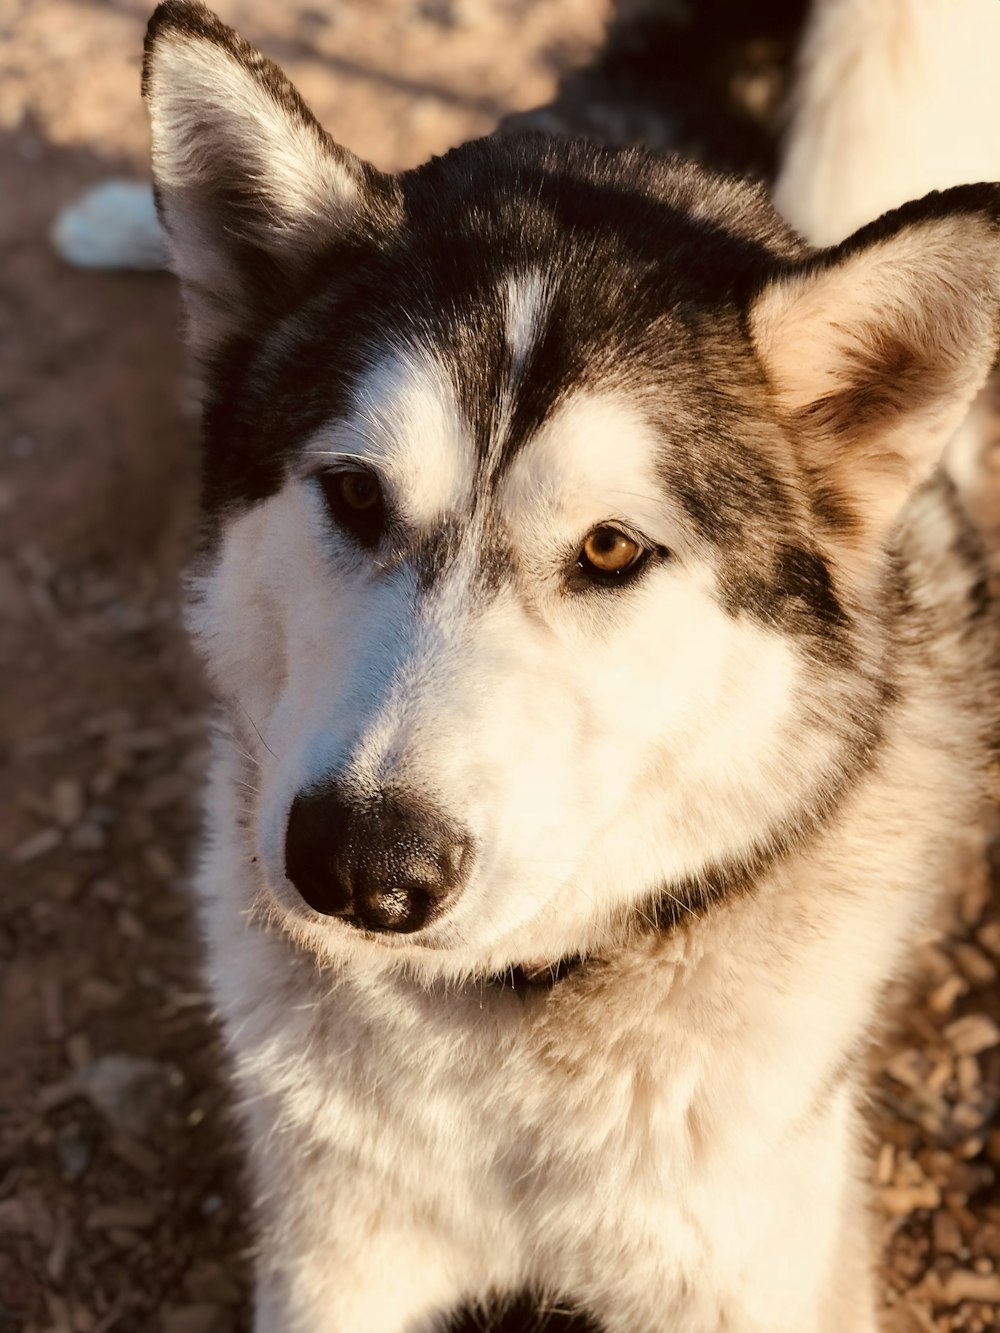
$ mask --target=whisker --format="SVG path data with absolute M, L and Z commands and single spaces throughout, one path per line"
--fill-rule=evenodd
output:
M 606 493 L 609 495 L 620 496 L 647 502 L 655 501 L 655 497 L 648 493 L 628 491 L 615 488 L 616 489 L 609 489 Z
M 697 917 L 698 913 L 687 903 L 680 898 L 673 894 L 666 887 L 660 887 L 659 892 L 668 898 L 681 908 L 689 913 L 693 916 Z M 651 920 L 649 924 L 655 924 Z
M 264 747 L 273 758 L 277 758 L 274 752 L 267 743 L 253 719 L 244 705 L 238 696 L 234 696 L 237 703 L 243 712 Z
M 235 741 L 231 736 L 223 738 L 245 759 L 255 767 L 259 769 L 261 765 L 259 760 Z
M 310 449 L 303 456 L 307 458 L 312 457 L 319 457 L 337 459 L 349 462 L 358 463 L 363 461 L 358 455 L 343 451 L 326 450 L 318 449 Z

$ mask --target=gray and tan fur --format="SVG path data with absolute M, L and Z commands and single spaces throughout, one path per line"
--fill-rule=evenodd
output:
M 205 539 L 190 617 L 222 706 L 199 887 L 213 982 L 241 1091 L 260 1230 L 256 1333 L 434 1333 L 458 1314 L 529 1293 L 610 1333 L 871 1333 L 877 1326 L 863 1179 L 863 1057 L 881 994 L 929 917 L 938 871 L 982 800 L 994 729 L 995 620 L 960 503 L 935 463 L 994 364 L 1000 308 L 1000 194 L 991 186 L 958 187 L 899 208 L 830 250 L 812 250 L 779 219 L 760 188 L 675 159 L 526 135 L 479 141 L 396 178 L 380 174 L 331 142 L 277 69 L 198 5 L 171 0 L 151 20 L 145 70 L 159 205 L 185 292 L 190 338 L 205 371 Z

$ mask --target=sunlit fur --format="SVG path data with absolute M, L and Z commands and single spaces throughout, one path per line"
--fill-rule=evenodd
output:
M 325 140 L 278 72 L 200 7 L 174 1 L 153 17 L 145 66 L 161 207 L 206 379 L 206 546 L 192 581 L 190 623 L 220 703 L 198 888 L 214 989 L 241 1093 L 259 1225 L 256 1333 L 439 1333 L 455 1308 L 524 1290 L 588 1314 L 609 1333 L 875 1333 L 862 1143 L 863 1059 L 883 990 L 927 920 L 952 841 L 977 815 L 994 736 L 996 627 L 963 509 L 934 463 L 991 368 L 998 335 L 998 198 L 990 187 L 954 191 L 902 209 L 832 251 L 813 252 L 780 223 L 758 188 L 670 160 L 524 139 L 480 142 L 402 178 L 382 178 Z M 476 856 L 467 882 L 438 918 L 414 934 L 375 935 L 309 909 L 284 874 L 284 838 L 294 797 L 334 781 L 359 802 L 386 794 L 427 803 L 472 836 Z M 321 470 L 364 465 L 378 478 L 394 523 L 378 542 L 360 545 L 324 504 Z M 577 565 L 588 532 L 618 526 L 650 554 L 632 583 L 590 586 Z M 290 240 L 304 226 L 299 171 L 321 206 L 323 242 Z M 205 287 L 205 262 L 229 274 L 226 302 Z M 261 189 L 236 191 L 241 170 Z

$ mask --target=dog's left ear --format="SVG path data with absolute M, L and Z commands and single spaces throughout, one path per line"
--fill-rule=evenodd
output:
M 855 534 L 862 546 L 883 541 L 909 494 L 933 469 L 996 361 L 1000 320 L 1000 186 L 961 186 L 906 205 L 860 231 L 840 245 L 819 253 L 771 278 L 750 307 L 750 330 L 779 410 L 797 443 L 804 466 L 830 501 L 854 517 Z
M 154 180 L 159 212 L 168 236 L 174 268 L 182 281 L 190 339 L 197 353 L 209 357 L 233 335 L 282 310 L 319 256 L 340 241 L 375 237 L 391 225 L 400 201 L 395 182 L 332 142 L 282 72 L 196 0 L 165 0 L 152 15 L 146 36 L 143 84 L 152 126 Z

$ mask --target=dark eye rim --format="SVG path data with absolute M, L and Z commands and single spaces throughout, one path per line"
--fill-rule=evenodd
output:
M 376 470 L 359 461 L 323 468 L 312 474 L 322 494 L 328 515 L 339 528 L 349 534 L 364 547 L 370 549 L 378 545 L 389 525 L 390 515 L 382 480 Z M 368 507 L 356 508 L 345 502 L 338 488 L 342 477 L 362 474 L 374 482 L 377 492 L 375 501 Z

